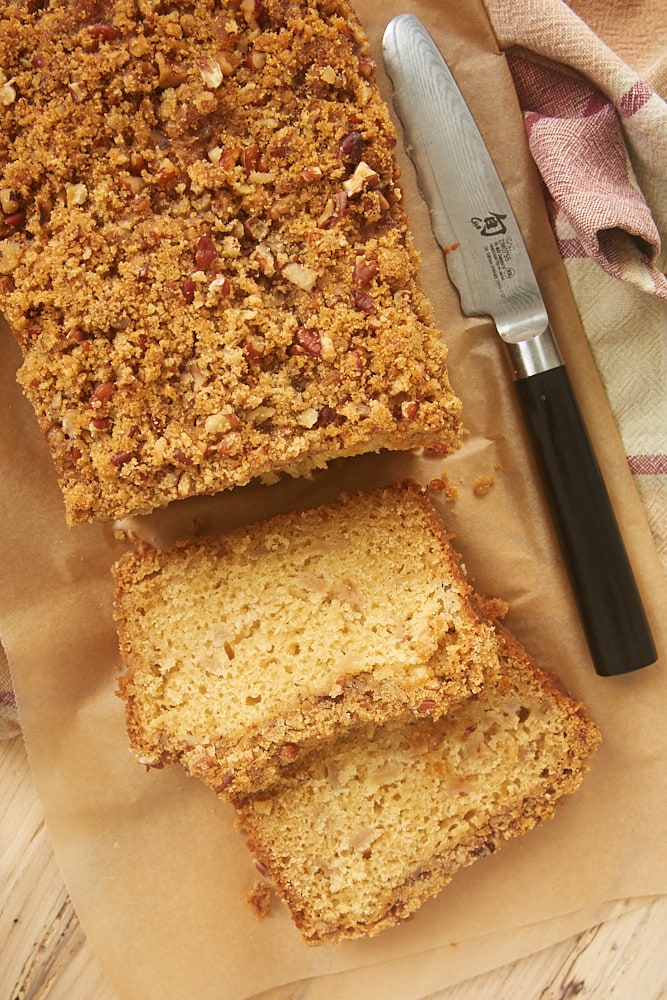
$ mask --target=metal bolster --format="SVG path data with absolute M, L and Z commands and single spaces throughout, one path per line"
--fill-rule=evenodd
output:
M 521 379 L 562 366 L 564 362 L 549 326 L 542 333 L 534 337 L 518 342 L 505 344 L 515 380 Z

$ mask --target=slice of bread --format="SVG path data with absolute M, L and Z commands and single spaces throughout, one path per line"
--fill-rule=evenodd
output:
M 418 279 L 418 261 L 408 229 L 394 148 L 397 135 L 380 94 L 365 32 L 346 0 L 212 4 L 206 0 L 148 5 L 121 0 L 111 3 L 5 4 L 0 25 L 1 128 L 0 133 L 0 305 L 24 352 L 19 376 L 53 456 L 70 523 L 148 512 L 185 496 L 213 493 L 275 474 L 301 475 L 339 456 L 429 445 L 450 453 L 460 443 L 460 403 L 448 382 L 447 353 Z
M 485 677 L 498 668 L 493 628 L 480 614 L 457 558 L 429 499 L 415 483 L 401 482 L 307 510 L 282 515 L 228 533 L 162 551 L 147 549 L 124 555 L 114 568 L 116 583 L 115 613 L 126 672 L 118 688 L 125 702 L 132 749 L 143 762 L 157 764 L 173 759 L 228 797 L 269 785 L 298 754 L 354 725 L 412 715 L 441 715 L 455 702 L 479 690 Z
M 582 706 L 567 696 L 553 679 L 545 675 L 505 629 L 498 625 L 501 678 L 489 681 L 479 695 L 466 701 L 438 720 L 416 719 L 401 725 L 361 728 L 290 766 L 272 792 L 252 795 L 236 803 L 239 823 L 261 870 L 269 874 L 306 942 L 315 944 L 375 934 L 407 918 L 448 883 L 458 869 L 500 849 L 505 842 L 552 816 L 559 802 L 577 789 L 601 737 Z

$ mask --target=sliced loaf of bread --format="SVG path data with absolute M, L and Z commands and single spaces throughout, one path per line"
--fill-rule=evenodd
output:
M 178 760 L 191 773 L 230 797 L 268 786 L 299 754 L 357 724 L 415 715 L 439 716 L 456 702 L 480 690 L 483 680 L 498 667 L 493 629 L 478 610 L 457 557 L 427 496 L 415 484 L 403 482 L 309 509 L 278 516 L 225 534 L 165 550 L 145 549 L 125 555 L 116 565 L 115 613 L 126 672 L 120 681 L 132 749 L 142 761 L 153 765 Z
M 583 707 L 564 693 L 533 661 L 505 629 L 498 625 L 501 676 L 488 681 L 480 695 L 468 699 L 439 720 L 415 718 L 403 724 L 360 728 L 290 766 L 272 792 L 252 795 L 237 802 L 239 824 L 262 871 L 270 876 L 306 943 L 323 943 L 375 934 L 407 918 L 448 883 L 457 870 L 501 848 L 505 842 L 552 816 L 559 802 L 577 789 L 601 737 Z

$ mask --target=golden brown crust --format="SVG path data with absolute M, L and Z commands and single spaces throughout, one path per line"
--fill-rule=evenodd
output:
M 317 944 L 373 935 L 413 915 L 425 901 L 442 891 L 457 871 L 552 817 L 561 800 L 577 790 L 601 738 L 583 706 L 564 693 L 559 685 L 541 671 L 506 628 L 497 625 L 501 676 L 488 682 L 481 694 L 453 708 L 447 717 L 359 730 L 291 766 L 274 789 L 236 802 L 238 821 L 262 870 L 270 876 L 306 943 Z
M 243 0 L 219 6 L 205 0 L 170 5 L 144 0 L 42 2 L 6 3 L 0 16 L 0 98 L 4 109 L 0 139 L 0 303 L 25 353 L 20 377 L 54 457 L 70 522 L 148 511 L 179 497 L 217 491 L 281 470 L 300 475 L 336 456 L 438 443 L 445 453 L 457 447 L 461 407 L 447 380 L 446 352 L 417 279 L 418 263 L 401 204 L 393 125 L 376 86 L 366 36 L 345 0 L 313 3 Z

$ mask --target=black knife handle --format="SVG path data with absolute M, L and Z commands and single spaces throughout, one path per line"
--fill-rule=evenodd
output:
M 601 676 L 620 675 L 648 665 L 658 658 L 647 619 L 603 478 L 564 364 L 520 379 L 515 382 L 542 475 L 545 488 L 596 671 Z

